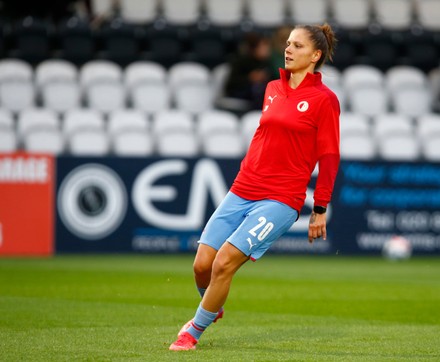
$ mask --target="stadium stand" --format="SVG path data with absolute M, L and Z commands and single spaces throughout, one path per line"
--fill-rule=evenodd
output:
M 60 19 L 31 16 L 3 21 L 1 28 L 0 57 L 0 152 L 11 152 L 22 149 L 33 152 L 44 151 L 58 155 L 63 153 L 105 155 L 113 153 L 118 156 L 177 155 L 187 156 L 205 154 L 211 157 L 241 157 L 258 125 L 260 110 L 243 114 L 233 100 L 223 97 L 222 89 L 228 73 L 231 56 L 238 48 L 243 35 L 250 31 L 266 32 L 283 25 L 330 22 L 336 31 L 339 42 L 334 62 L 322 68 L 323 80 L 338 96 L 341 106 L 341 153 L 343 158 L 358 159 L 382 158 L 392 160 L 438 160 L 440 95 L 440 8 L 438 0 L 279 0 L 270 2 L 258 0 L 182 0 L 178 2 L 165 0 L 93 0 L 91 15 L 78 14 Z M 211 117 L 223 130 L 232 119 L 236 126 L 220 131 L 202 133 L 202 119 Z M 398 118 L 399 130 L 387 131 L 389 117 Z M 45 123 L 41 120 L 44 114 L 53 121 Z M 395 148 L 407 150 L 404 154 L 396 152 Z

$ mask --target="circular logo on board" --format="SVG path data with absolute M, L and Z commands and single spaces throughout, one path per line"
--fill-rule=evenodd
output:
M 297 108 L 298 111 L 303 112 L 307 111 L 309 107 L 309 105 L 307 101 L 302 101 L 298 103 Z
M 73 169 L 65 178 L 60 187 L 58 194 L 57 204 L 60 217 L 65 226 L 74 234 L 85 239 L 94 240 L 102 238 L 113 232 L 121 223 L 126 214 L 127 204 L 127 197 L 125 188 L 123 183 L 119 176 L 111 169 L 105 166 L 98 164 L 86 164 Z

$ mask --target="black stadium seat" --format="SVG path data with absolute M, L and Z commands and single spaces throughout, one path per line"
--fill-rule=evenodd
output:
M 95 58 L 96 54 L 96 48 L 95 39 L 93 35 L 89 21 L 78 17 L 71 17 L 60 22 L 58 29 L 58 36 L 60 53 L 60 57 L 73 63 L 79 66 L 90 60 Z

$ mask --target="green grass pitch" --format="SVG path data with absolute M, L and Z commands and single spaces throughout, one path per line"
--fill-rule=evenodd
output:
M 0 259 L 0 361 L 270 361 L 440 361 L 440 258 L 416 258 L 403 262 L 389 262 L 380 258 L 301 256 L 266 256 L 256 263 L 249 262 L 236 274 L 225 310 L 225 318 L 210 327 L 200 341 L 196 351 L 170 352 L 168 348 L 182 324 L 192 317 L 199 300 L 192 276 L 192 255 L 170 256 L 115 256 L 81 256 L 77 255 L 38 259 Z

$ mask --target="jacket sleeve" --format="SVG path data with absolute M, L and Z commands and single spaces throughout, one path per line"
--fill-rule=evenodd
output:
M 320 206 L 327 207 L 327 204 L 330 202 L 333 191 L 334 185 L 338 170 L 340 161 L 340 157 L 339 154 L 326 154 L 321 157 L 319 161 L 319 171 L 314 194 L 314 204 Z
M 330 201 L 339 166 L 340 161 L 339 144 L 340 140 L 339 127 L 339 120 L 340 110 L 339 103 L 335 95 L 328 98 L 323 109 L 324 111 L 318 127 L 317 139 L 319 170 L 314 196 L 315 205 L 326 207 Z

